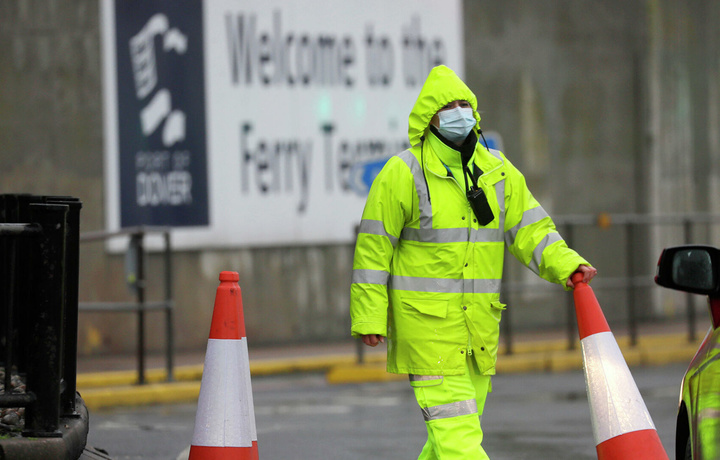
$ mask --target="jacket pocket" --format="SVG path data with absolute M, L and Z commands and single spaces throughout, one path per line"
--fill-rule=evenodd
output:
M 495 318 L 496 320 L 500 321 L 501 315 L 504 310 L 506 310 L 506 304 L 504 304 L 498 301 L 491 301 L 490 305 L 491 307 L 491 313 Z
M 410 298 L 409 299 L 402 299 L 403 307 L 407 309 L 413 309 L 425 315 L 441 318 L 446 318 L 448 310 L 448 301 L 445 300 Z

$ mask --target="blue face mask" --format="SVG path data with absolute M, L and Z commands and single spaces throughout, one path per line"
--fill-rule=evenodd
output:
M 455 108 L 438 112 L 439 121 L 438 132 L 444 137 L 452 142 L 461 143 L 465 140 L 472 129 L 477 123 L 474 117 L 472 108 L 455 107 Z

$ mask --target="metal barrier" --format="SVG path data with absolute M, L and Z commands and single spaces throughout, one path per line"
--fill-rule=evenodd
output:
M 60 437 L 59 424 L 60 417 L 79 417 L 76 409 L 77 327 L 78 311 L 79 221 L 81 202 L 75 198 L 0 194 L 0 284 L 2 291 L 0 298 L 0 342 L 1 358 L 5 373 L 4 384 L 5 391 L 0 395 L 0 407 L 26 408 L 23 436 L 42 437 Z M 25 377 L 26 392 L 17 394 L 12 394 L 12 373 Z
M 720 223 L 720 215 L 694 213 L 694 214 L 659 215 L 637 214 L 603 214 L 597 215 L 573 215 L 559 216 L 553 219 L 563 237 L 569 246 L 574 248 L 579 229 L 593 227 L 608 230 L 612 228 L 623 228 L 625 243 L 624 252 L 626 277 L 610 277 L 603 274 L 593 281 L 593 289 L 599 292 L 605 290 L 625 290 L 627 298 L 627 327 L 630 345 L 636 347 L 638 336 L 638 321 L 636 295 L 640 290 L 654 287 L 654 274 L 638 274 L 636 254 L 638 236 L 648 236 L 652 230 L 673 226 L 681 229 L 682 237 L 679 241 L 671 241 L 666 245 L 673 246 L 693 243 L 693 230 L 699 226 Z M 522 293 L 531 290 L 557 290 L 557 287 L 539 280 L 533 283 L 510 281 L 504 283 L 501 295 L 505 298 L 514 293 Z M 576 347 L 577 335 L 573 297 L 569 295 L 565 299 L 567 346 L 570 351 Z M 697 320 L 693 306 L 693 294 L 685 294 L 685 302 L 688 336 L 688 342 L 694 342 L 697 338 L 695 331 Z M 513 332 L 510 319 L 511 311 L 507 310 L 504 315 L 502 326 L 506 354 L 513 354 Z M 638 227 L 646 227 L 646 233 L 641 235 L 638 231 Z M 660 257 L 658 252 L 654 257 Z
M 172 293 L 172 247 L 169 227 L 152 227 L 140 226 L 126 228 L 118 231 L 108 232 L 102 231 L 82 233 L 80 237 L 82 243 L 108 240 L 112 238 L 123 237 L 130 237 L 130 243 L 128 248 L 136 264 L 131 284 L 135 287 L 136 302 L 82 302 L 78 305 L 81 311 L 90 312 L 133 312 L 137 314 L 137 362 L 138 384 L 145 384 L 145 315 L 146 311 L 163 310 L 165 314 L 166 336 L 166 348 L 165 352 L 167 380 L 171 382 L 174 378 L 174 347 L 173 314 L 174 305 Z M 164 243 L 164 300 L 157 302 L 148 302 L 145 295 L 147 290 L 145 235 L 156 233 L 162 234 Z

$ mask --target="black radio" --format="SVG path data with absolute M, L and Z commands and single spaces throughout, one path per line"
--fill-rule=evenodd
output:
M 484 192 L 481 188 L 477 188 L 473 187 L 473 189 L 467 191 L 467 198 L 479 224 L 484 226 L 493 221 L 494 215 Z

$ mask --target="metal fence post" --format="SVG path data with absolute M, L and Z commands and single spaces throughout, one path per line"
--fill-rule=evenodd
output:
M 173 314 L 174 305 L 172 285 L 172 252 L 170 227 L 151 227 L 141 226 L 127 228 L 112 232 L 88 232 L 81 235 L 80 240 L 84 242 L 98 241 L 123 236 L 130 236 L 130 240 L 127 250 L 128 255 L 126 273 L 128 281 L 134 290 L 136 302 L 79 302 L 79 311 L 106 311 L 129 312 L 136 314 L 137 331 L 136 348 L 138 375 L 138 384 L 146 383 L 145 372 L 146 364 L 145 351 L 146 347 L 145 338 L 145 316 L 148 311 L 163 310 L 166 318 L 166 345 L 165 349 L 168 380 L 173 380 L 174 364 L 174 347 Z M 165 248 L 163 257 L 165 267 L 164 292 L 164 300 L 157 302 L 148 302 L 146 298 L 148 283 L 146 271 L 147 256 L 144 243 L 144 237 L 149 233 L 160 233 L 164 234 Z
M 567 347 L 568 350 L 574 350 L 577 335 L 576 330 L 576 326 L 574 302 L 573 296 L 569 295 L 565 296 L 566 302 L 566 328 L 568 344 Z M 566 229 L 566 233 L 564 237 L 568 246 L 573 248 L 574 227 L 572 223 L 568 222 Z
M 144 338 L 145 322 L 145 291 L 146 283 L 145 279 L 144 254 L 144 232 L 141 228 L 139 232 L 132 235 L 137 261 L 137 285 L 136 294 L 138 306 L 137 315 L 137 347 L 138 369 L 138 384 L 145 384 L 145 342 Z
M 50 197 L 47 202 L 68 205 L 65 262 L 66 266 L 65 275 L 65 303 L 63 352 L 62 359 L 62 377 L 65 383 L 61 396 L 61 409 L 63 416 L 80 416 L 76 411 L 77 351 L 78 320 L 79 312 L 78 308 L 79 288 L 79 256 L 80 212 L 82 205 L 78 198 L 66 197 Z
M 66 228 L 67 205 L 51 204 L 29 204 L 32 221 L 41 224 L 43 234 L 34 255 L 36 263 L 30 274 L 32 285 L 28 307 L 32 311 L 33 319 L 30 337 L 27 337 L 27 387 L 37 396 L 37 401 L 27 407 L 24 436 L 41 437 L 58 437 L 63 435 L 58 429 L 60 410 L 60 384 L 63 331 L 65 265 L 64 260 Z
M 636 290 L 635 281 L 634 244 L 634 223 L 630 220 L 626 225 L 626 232 L 627 274 L 628 280 L 627 291 L 628 313 L 628 324 L 630 339 L 630 346 L 635 347 L 637 344 L 637 328 L 636 307 L 635 298 Z
M 19 243 L 16 239 L 4 238 L 0 240 L 2 244 L 2 252 L 0 256 L 1 263 L 0 268 L 0 282 L 3 286 L 4 298 L 0 300 L 0 311 L 5 321 L 3 335 L 5 339 L 4 360 L 5 371 L 4 380 L 4 388 L 8 389 L 11 388 L 11 380 L 12 374 L 11 370 L 14 359 L 14 349 L 15 345 L 14 334 L 14 311 L 16 307 L 16 273 L 17 247 Z M 8 210 L 5 208 L 10 206 L 11 197 L 5 196 L 3 199 L 3 213 L 7 219 Z M 5 223 L 5 218 L 1 220 Z
M 696 341 L 696 335 L 695 331 L 696 321 L 696 315 L 694 305 L 694 299 L 692 294 L 686 292 L 685 296 L 686 302 L 686 308 L 688 320 L 688 341 L 692 343 Z M 687 218 L 683 220 L 683 224 L 684 244 L 691 244 L 692 232 L 692 224 L 691 220 Z
M 165 271 L 165 298 L 166 306 L 165 310 L 166 314 L 166 355 L 167 381 L 174 381 L 174 362 L 173 358 L 174 342 L 173 319 L 172 290 L 172 263 L 171 240 L 170 232 L 166 230 L 164 234 L 165 251 L 164 255 Z

